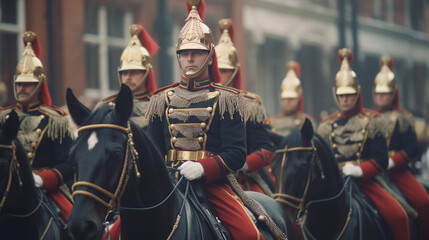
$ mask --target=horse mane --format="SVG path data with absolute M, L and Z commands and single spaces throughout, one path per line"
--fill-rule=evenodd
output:
M 340 173 L 337 162 L 335 159 L 332 149 L 327 141 L 317 133 L 314 133 L 314 137 L 313 138 L 315 146 L 316 146 L 319 157 L 326 171 L 329 171 L 329 175 L 332 176 L 333 180 L 338 183 L 341 183 L 340 187 L 342 187 L 343 179 Z

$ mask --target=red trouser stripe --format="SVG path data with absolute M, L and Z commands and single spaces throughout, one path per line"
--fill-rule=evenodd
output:
M 263 240 L 263 237 L 247 213 L 244 206 L 242 202 L 238 197 L 226 184 L 220 185 L 213 184 L 211 185 L 205 186 L 205 189 L 207 197 L 210 202 L 214 207 L 217 214 L 223 225 L 229 230 L 232 235 L 234 239 L 239 239 L 248 240 L 253 239 Z
M 361 189 L 371 200 L 380 213 L 383 218 L 387 223 L 392 231 L 393 239 L 398 240 L 405 240 L 409 239 L 408 217 L 405 211 L 393 197 L 388 193 L 382 189 L 379 185 L 372 181 L 359 181 L 359 185 Z
M 391 178 L 400 189 L 410 203 L 416 210 L 418 213 L 418 217 L 423 235 L 423 239 L 429 239 L 429 195 L 423 187 L 408 170 L 393 170 L 388 172 Z

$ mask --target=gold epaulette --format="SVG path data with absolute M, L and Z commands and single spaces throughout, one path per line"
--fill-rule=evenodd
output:
M 228 112 L 230 116 L 230 119 L 233 119 L 234 112 L 238 112 L 240 116 L 243 121 L 248 121 L 249 113 L 248 103 L 244 97 L 244 95 L 239 93 L 240 92 L 230 90 L 234 88 L 220 88 L 216 87 L 217 89 L 220 93 L 218 101 L 219 111 L 222 120 L 224 117 L 225 112 Z
M 66 137 L 67 135 L 71 136 L 69 122 L 66 112 L 59 108 L 54 106 L 50 107 L 44 106 L 40 106 L 40 112 L 48 116 L 49 116 L 48 124 L 47 135 L 51 140 L 59 139 L 61 144 L 62 143 L 62 139 Z
M 170 85 L 159 89 L 155 91 L 155 93 L 151 96 L 147 112 L 146 111 L 146 116 L 149 121 L 155 117 L 159 117 L 161 118 L 164 114 L 165 108 L 166 103 L 167 105 L 167 93 L 179 85 L 179 83 L 175 83 L 177 84 Z
M 253 93 L 245 91 L 241 93 L 244 95 L 248 105 L 248 121 L 251 122 L 256 123 L 260 123 L 264 124 L 267 117 L 265 109 L 262 103 L 262 101 L 261 97 L 254 93 Z
M 381 115 L 377 112 L 370 110 L 365 109 L 365 110 L 364 114 L 368 117 L 370 118 L 369 126 L 368 127 L 368 138 L 371 139 L 375 138 L 376 136 L 380 134 L 384 137 L 386 138 L 389 134 L 389 126 L 385 119 L 381 117 Z

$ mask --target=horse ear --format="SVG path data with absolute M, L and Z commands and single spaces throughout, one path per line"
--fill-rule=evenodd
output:
M 66 92 L 66 99 L 69 112 L 73 120 L 76 124 L 80 126 L 86 118 L 91 112 L 88 108 L 81 103 L 79 101 L 75 96 L 70 88 L 68 88 Z
M 311 121 L 307 118 L 306 117 L 303 125 L 301 129 L 301 134 L 304 139 L 309 141 L 310 140 L 311 140 L 314 134 L 313 126 L 312 125 Z
M 128 121 L 131 115 L 133 108 L 133 97 L 132 93 L 130 89 L 127 85 L 123 84 L 122 84 L 116 100 L 115 110 L 120 117 L 123 121 Z
M 11 110 L 11 111 L 8 116 L 9 116 L 5 122 L 3 126 L 3 133 L 7 139 L 7 141 L 11 141 L 16 138 L 18 132 L 19 126 L 19 119 L 17 113 L 13 110 Z

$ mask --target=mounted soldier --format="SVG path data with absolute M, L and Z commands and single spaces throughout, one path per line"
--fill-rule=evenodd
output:
M 231 19 L 220 19 L 219 24 L 221 35 L 218 45 L 215 47 L 219 69 L 221 76 L 221 86 L 232 87 L 239 90 L 243 94 L 248 106 L 249 117 L 246 126 L 247 155 L 245 164 L 239 173 L 242 173 L 240 178 L 242 187 L 246 190 L 250 190 L 268 194 L 272 194 L 268 184 L 255 172 L 271 165 L 271 162 L 274 156 L 274 147 L 268 135 L 266 128 L 266 122 L 267 118 L 264 106 L 263 106 L 261 97 L 254 93 L 246 91 L 241 91 L 241 70 L 236 49 L 233 44 L 235 35 L 234 26 Z M 268 176 L 266 173 L 268 182 Z
M 196 180 L 202 184 L 208 200 L 213 206 L 221 222 L 231 233 L 234 239 L 263 239 L 263 237 L 247 213 L 241 200 L 226 182 L 226 175 L 243 167 L 246 159 L 246 141 L 245 122 L 247 118 L 247 103 L 242 94 L 236 89 L 216 84 L 220 79 L 212 32 L 203 22 L 204 2 L 196 1 L 187 1 L 189 15 L 184 26 L 180 32 L 176 49 L 177 58 L 182 74 L 180 82 L 160 89 L 151 99 L 148 114 L 150 121 L 147 131 L 162 155 L 166 155 L 166 159 L 171 167 L 179 169 L 182 176 L 191 181 Z
M 355 73 L 351 68 L 353 53 L 350 49 L 339 49 L 338 55 L 340 64 L 340 69 L 336 75 L 335 84 L 333 88 L 334 99 L 339 107 L 339 110 L 322 121 L 318 129 L 319 134 L 323 137 L 330 143 L 335 155 L 339 168 L 345 176 L 350 176 L 356 179 L 360 190 L 367 195 L 390 227 L 394 239 L 409 239 L 408 217 L 399 203 L 373 179 L 388 167 L 388 163 L 387 146 L 385 137 L 387 133 L 386 124 L 379 113 L 369 110 L 363 108 L 361 92 L 361 88 Z
M 149 121 L 145 116 L 149 103 L 150 98 L 156 89 L 156 85 L 154 75 L 151 57 L 160 48 L 147 32 L 141 24 L 134 24 L 129 27 L 131 39 L 128 45 L 122 53 L 120 60 L 120 65 L 118 68 L 118 76 L 119 84 L 126 84 L 132 90 L 134 97 L 134 105 L 131 120 L 144 129 L 147 127 Z M 107 104 L 110 106 L 114 107 L 117 97 L 117 93 L 101 100 L 100 101 L 95 108 L 97 108 L 102 104 Z
M 300 64 L 295 61 L 288 61 L 287 64 L 287 71 L 286 75 L 281 84 L 281 91 L 280 95 L 283 111 L 279 114 L 271 118 L 271 125 L 274 132 L 284 136 L 288 135 L 292 130 L 301 128 L 306 117 L 313 123 L 313 127 L 315 127 L 313 118 L 304 112 L 304 98 L 303 91 L 300 80 L 301 72 Z
M 418 212 L 418 218 L 423 235 L 423 239 L 429 239 L 429 229 L 426 227 L 429 226 L 429 195 L 420 183 L 416 179 L 409 170 L 407 166 L 418 154 L 418 147 L 416 134 L 414 128 L 414 121 L 411 113 L 400 108 L 399 90 L 393 71 L 393 59 L 389 57 L 381 57 L 381 67 L 380 71 L 376 76 L 374 81 L 375 85 L 374 90 L 374 101 L 376 109 L 388 123 L 389 130 L 386 138 L 389 152 L 389 163 L 387 169 L 391 180 L 398 186 L 405 197 Z
M 68 153 L 72 143 L 68 120 L 64 111 L 57 107 L 53 106 L 47 84 L 43 66 L 40 60 L 41 54 L 41 49 L 38 37 L 34 32 L 29 31 L 24 33 L 23 38 L 25 46 L 24 52 L 17 66 L 13 84 L 14 93 L 17 104 L 3 109 L 0 113 L 0 118 L 3 123 L 9 116 L 11 109 L 14 109 L 18 114 L 20 123 L 18 137 L 27 152 L 28 158 L 33 169 L 36 187 L 43 188 L 47 191 L 49 196 L 55 201 L 60 208 L 62 217 L 67 220 L 72 208 L 72 204 L 60 190 L 60 189 L 66 193 L 69 191 L 64 184 L 72 180 L 73 174 L 73 170 L 71 164 L 68 160 Z

